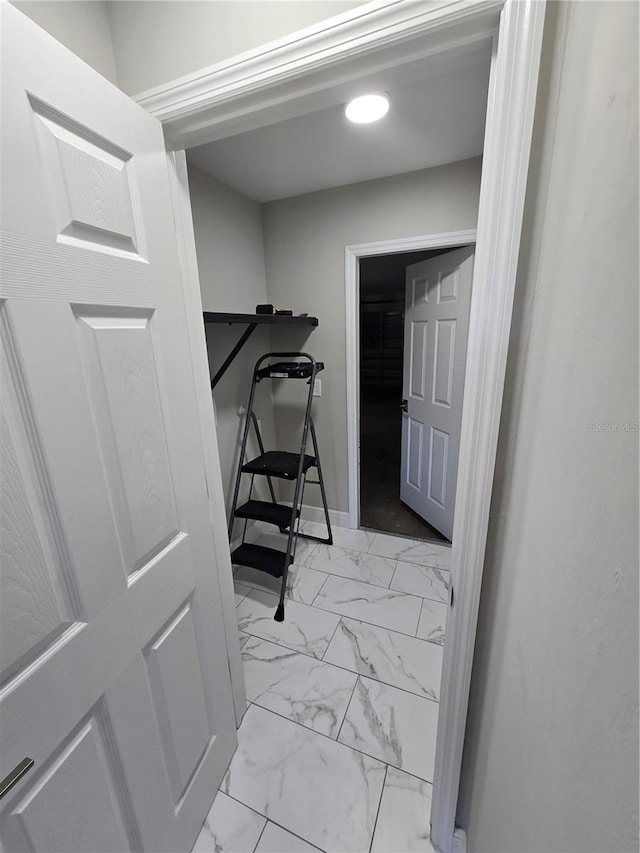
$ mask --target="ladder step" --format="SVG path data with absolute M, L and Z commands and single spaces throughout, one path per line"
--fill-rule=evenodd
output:
M 297 478 L 300 454 L 282 451 L 268 451 L 242 466 L 242 472 L 246 473 L 267 475 L 288 480 L 293 480 Z M 317 464 L 314 456 L 304 454 L 303 473 Z
M 235 517 L 257 520 L 275 525 L 280 529 L 289 528 L 291 517 L 292 507 L 265 501 L 250 500 L 235 511 Z M 300 515 L 299 508 L 296 513 L 296 517 Z
M 263 546 L 246 543 L 244 543 L 231 553 L 231 561 L 235 564 L 251 567 L 264 572 L 276 578 L 282 577 L 284 569 L 286 554 L 278 550 Z

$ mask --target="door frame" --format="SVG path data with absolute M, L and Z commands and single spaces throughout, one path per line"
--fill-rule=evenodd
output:
M 217 430 L 211 399 L 206 337 L 202 317 L 202 305 L 192 213 L 190 200 L 186 158 L 185 151 L 168 151 L 167 162 L 174 220 L 176 228 L 182 289 L 189 332 L 189 344 L 197 404 L 209 504 L 209 513 L 213 536 L 219 586 L 236 723 L 239 727 L 247 707 L 245 686 L 235 610 L 235 596 L 225 513 L 225 503 L 217 441 Z
M 360 449 L 359 434 L 360 412 L 360 324 L 359 320 L 360 290 L 359 261 L 364 257 L 406 253 L 436 249 L 453 248 L 476 243 L 476 229 L 451 232 L 350 245 L 345 247 L 345 307 L 346 343 L 347 436 L 348 500 L 349 528 L 357 529 L 360 525 Z
M 458 477 L 451 568 L 450 605 L 444 654 L 431 819 L 433 843 L 444 852 L 464 849 L 466 834 L 455 825 L 477 621 L 497 445 L 537 89 L 546 0 L 440 0 L 434 4 L 418 0 L 379 0 L 133 97 L 163 124 L 168 143 L 178 150 L 275 122 L 346 100 L 364 75 L 414 61 L 429 62 L 491 42 L 492 52 L 479 206 Z M 202 309 L 196 276 L 184 281 L 185 299 L 194 322 Z M 196 390 L 205 406 L 211 406 L 209 383 L 196 378 Z M 225 512 L 215 499 L 215 514 Z

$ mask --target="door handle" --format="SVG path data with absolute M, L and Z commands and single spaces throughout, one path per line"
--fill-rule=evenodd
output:
M 404 399 L 403 399 L 401 404 L 400 406 L 401 410 L 405 413 L 408 413 L 408 400 Z
M 32 758 L 26 757 L 0 782 L 0 799 L 11 790 L 24 775 L 33 767 L 35 762 Z

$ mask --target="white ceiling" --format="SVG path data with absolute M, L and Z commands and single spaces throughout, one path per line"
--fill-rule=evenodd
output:
M 407 67 L 378 73 L 374 78 L 359 81 L 353 88 L 353 95 L 369 91 L 385 91 L 390 95 L 391 107 L 385 119 L 370 125 L 353 125 L 344 118 L 344 102 L 310 113 L 194 148 L 188 152 L 189 162 L 260 203 L 315 191 L 432 167 L 477 156 L 482 153 L 490 57 L 488 44 L 484 49 L 462 54 L 446 63 Z

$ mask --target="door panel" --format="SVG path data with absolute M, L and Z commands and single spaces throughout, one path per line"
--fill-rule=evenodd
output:
M 173 794 L 174 808 L 184 796 L 186 787 L 209 744 L 212 735 L 202 685 L 202 675 L 193 626 L 193 615 L 188 602 L 162 631 L 160 636 L 152 642 L 145 656 L 155 711 L 163 743 L 165 761 Z
M 156 121 L 7 3 L 2 4 L 2 241 L 3 261 L 0 297 L 0 365 L 3 405 L 0 440 L 2 467 L 2 667 L 0 685 L 0 778 L 28 755 L 36 764 L 0 803 L 0 835 L 6 848 L 33 851 L 190 850 L 236 746 L 235 722 L 196 403 L 162 131 Z
M 117 757 L 110 756 L 100 711 L 96 710 L 78 731 L 74 732 L 45 770 L 38 775 L 7 817 L 8 836 L 11 840 L 11 850 L 45 850 L 57 853 L 92 850 L 115 851 L 132 849 L 135 842 L 134 837 L 127 832 L 125 815 L 117 791 L 116 773 Z M 83 815 L 81 828 L 74 819 L 73 815 Z
M 33 96 L 28 96 L 37 130 L 42 168 L 44 174 L 57 235 L 57 242 L 111 254 L 121 252 L 139 258 L 140 206 L 131 194 L 136 188 L 128 164 L 132 155 Z
M 427 338 L 428 332 L 428 326 L 427 322 L 419 321 L 411 322 L 411 348 L 410 371 L 410 392 L 412 397 L 419 399 L 424 399 L 425 393 L 425 378 Z
M 435 339 L 433 369 L 433 392 L 432 403 L 450 408 L 452 404 L 452 395 L 454 376 L 454 365 L 456 320 L 451 318 L 446 320 L 436 320 L 435 327 Z
M 415 489 L 420 491 L 422 476 L 423 436 L 423 424 L 408 418 L 408 443 L 406 473 L 406 482 Z
M 407 399 L 408 408 L 403 417 L 401 499 L 434 527 L 450 539 L 452 534 L 460 432 L 473 261 L 473 247 L 464 247 L 407 267 L 406 276 L 404 381 L 403 396 Z
M 24 419 L 14 386 L 6 368 L 0 372 L 2 408 L 0 415 L 0 464 L 3 476 L 0 481 L 2 532 L 0 543 L 0 556 L 2 567 L 0 574 L 0 669 L 5 681 L 21 669 L 32 664 L 45 649 L 76 621 L 73 608 L 66 594 L 62 559 L 56 547 L 47 506 L 39 499 L 42 494 L 33 449 L 34 439 Z M 2 363 L 7 364 L 6 350 L 3 345 Z M 6 334 L 1 342 L 6 345 Z
M 429 431 L 430 437 L 430 442 L 428 460 L 429 464 L 428 477 L 428 493 L 429 499 L 444 509 L 446 500 L 446 489 L 449 435 L 432 426 Z
M 92 403 L 96 428 L 100 438 L 101 452 L 110 481 L 110 491 L 128 575 L 135 572 L 164 547 L 178 532 L 178 521 L 167 447 L 166 431 L 161 409 L 157 373 L 151 342 L 152 317 L 146 313 L 136 317 L 130 312 L 123 316 L 95 307 L 90 314 L 87 309 L 75 309 L 82 361 L 84 366 L 88 393 Z

